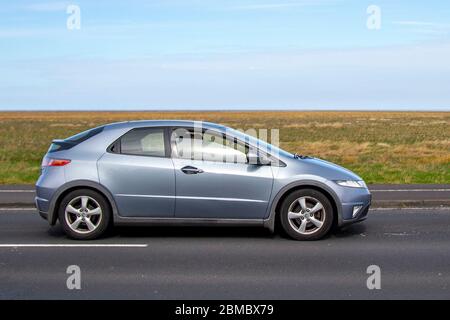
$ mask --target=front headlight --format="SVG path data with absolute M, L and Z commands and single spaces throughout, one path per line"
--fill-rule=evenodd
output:
M 337 180 L 339 181 L 335 181 L 338 185 L 346 187 L 361 188 L 367 188 L 367 186 L 364 181 L 360 180 Z

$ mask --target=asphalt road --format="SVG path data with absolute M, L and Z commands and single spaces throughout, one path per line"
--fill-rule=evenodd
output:
M 384 207 L 403 207 L 407 206 L 411 207 L 422 206 L 450 206 L 450 184 L 422 184 L 400 185 L 379 185 L 369 185 L 373 198 L 373 206 Z M 4 207 L 33 206 L 35 194 L 33 185 L 0 185 L 0 207 Z
M 368 220 L 316 242 L 298 242 L 267 233 L 264 229 L 232 228 L 117 228 L 109 238 L 90 242 L 73 241 L 66 238 L 58 225 L 52 228 L 31 209 L 26 210 L 0 209 L 0 299 L 51 298 L 76 299 L 80 298 L 169 299 L 311 299 L 319 298 L 341 299 L 450 298 L 450 209 L 388 209 L 372 210 Z M 369 265 L 378 265 L 381 269 L 381 290 L 369 290 L 366 285 L 367 276 L 366 270 Z M 81 290 L 68 290 L 66 286 L 68 265 L 78 265 L 81 269 Z

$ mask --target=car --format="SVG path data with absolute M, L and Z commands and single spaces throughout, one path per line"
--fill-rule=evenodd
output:
M 96 239 L 105 235 L 111 226 L 152 226 L 156 225 L 175 226 L 258 226 L 268 228 L 273 232 L 277 225 L 290 238 L 298 240 L 318 240 L 328 234 L 332 228 L 345 226 L 366 219 L 371 202 L 371 195 L 364 181 L 356 174 L 340 166 L 317 158 L 290 153 L 252 136 L 222 125 L 206 122 L 175 120 L 147 120 L 112 123 L 88 130 L 63 140 L 54 140 L 42 162 L 40 177 L 36 183 L 36 206 L 40 215 L 52 225 L 59 223 L 70 238 L 82 240 Z

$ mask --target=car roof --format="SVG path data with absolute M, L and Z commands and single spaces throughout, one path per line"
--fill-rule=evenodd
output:
M 149 127 L 170 126 L 177 127 L 181 126 L 188 127 L 200 126 L 205 128 L 214 129 L 221 131 L 224 131 L 227 127 L 219 124 L 208 122 L 203 121 L 181 120 L 134 120 L 130 121 L 111 123 L 105 126 L 112 129 L 115 128 L 132 128 Z
M 124 129 L 128 129 L 148 127 L 198 127 L 215 130 L 219 132 L 222 132 L 238 138 L 239 139 L 244 140 L 248 143 L 257 147 L 261 147 L 264 146 L 268 149 L 279 150 L 279 153 L 284 153 L 288 154 L 287 152 L 262 140 L 251 136 L 244 133 L 223 125 L 215 123 L 203 121 L 183 120 L 137 120 L 133 121 L 128 121 L 112 123 L 105 125 L 105 130 Z

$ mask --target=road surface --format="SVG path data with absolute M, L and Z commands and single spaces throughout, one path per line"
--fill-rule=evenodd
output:
M 314 242 L 298 242 L 286 239 L 277 234 L 272 235 L 263 229 L 231 228 L 117 228 L 110 237 L 96 241 L 82 242 L 67 239 L 58 225 L 51 227 L 31 208 L 16 209 L 4 208 L 0 210 L 0 299 L 94 299 L 122 298 L 127 299 L 314 299 L 318 298 L 337 299 L 386 299 L 450 298 L 450 208 L 384 209 L 371 210 L 368 221 L 337 232 L 323 240 Z M 370 264 L 381 267 L 381 290 L 369 290 L 365 284 L 369 275 L 365 272 Z M 78 265 L 81 270 L 81 290 L 69 290 L 66 285 L 68 265 Z

